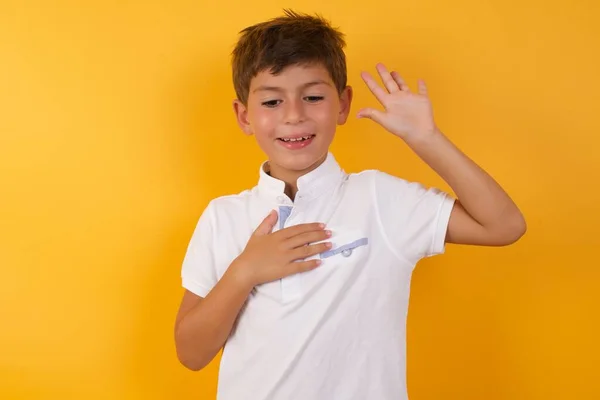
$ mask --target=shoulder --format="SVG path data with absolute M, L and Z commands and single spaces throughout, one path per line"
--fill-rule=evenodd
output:
M 347 175 L 349 192 L 357 196 L 364 196 L 368 194 L 372 203 L 380 212 L 388 216 L 390 212 L 399 217 L 414 217 L 416 209 L 436 211 L 442 203 L 452 203 L 453 199 L 449 194 L 435 187 L 429 187 L 421 182 L 404 178 L 376 169 L 370 169 Z
M 228 194 L 211 198 L 200 212 L 197 222 L 196 230 L 203 232 L 214 231 L 217 227 L 222 228 L 227 225 L 232 221 L 238 220 L 241 216 L 247 213 L 248 207 L 253 195 L 253 190 L 249 189 L 235 194 Z
M 243 209 L 253 198 L 255 190 L 253 189 L 249 189 L 233 194 L 227 194 L 218 196 L 211 199 L 207 205 L 205 211 L 217 214 L 233 212 L 238 209 Z
M 373 191 L 376 195 L 386 195 L 388 191 L 393 191 L 396 195 L 401 194 L 419 193 L 419 192 L 428 190 L 422 183 L 405 179 L 377 169 L 366 169 L 361 171 L 348 174 L 347 179 L 348 184 L 354 186 Z

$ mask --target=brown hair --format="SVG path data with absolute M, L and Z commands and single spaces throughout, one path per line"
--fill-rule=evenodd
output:
M 302 14 L 285 9 L 285 15 L 247 27 L 240 32 L 241 36 L 232 53 L 232 67 L 234 87 L 237 97 L 243 104 L 247 104 L 249 90 L 251 79 L 263 70 L 269 69 L 272 74 L 278 74 L 286 67 L 290 65 L 321 63 L 328 71 L 339 93 L 346 87 L 347 81 L 346 61 L 343 49 L 345 45 L 344 34 L 332 26 L 321 16 L 311 16 L 307 14 Z

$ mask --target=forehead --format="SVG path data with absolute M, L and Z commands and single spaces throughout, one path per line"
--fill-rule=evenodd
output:
M 334 87 L 333 82 L 326 68 L 319 64 L 312 64 L 308 65 L 291 65 L 282 70 L 279 74 L 275 75 L 268 70 L 264 70 L 258 73 L 252 80 L 250 86 L 250 93 L 264 89 L 271 89 L 279 88 L 283 90 L 293 90 L 318 83 L 327 85 Z

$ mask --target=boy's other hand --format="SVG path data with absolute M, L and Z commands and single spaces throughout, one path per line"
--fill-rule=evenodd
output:
M 387 130 L 405 140 L 410 139 L 419 139 L 429 134 L 434 134 L 436 130 L 431 103 L 424 80 L 418 80 L 418 93 L 411 92 L 403 78 L 395 71 L 389 72 L 383 64 L 379 63 L 376 67 L 385 88 L 384 90 L 368 72 L 362 72 L 361 76 L 370 90 L 384 108 L 384 111 L 371 108 L 365 108 L 360 110 L 357 115 L 358 118 L 368 118 L 379 124 Z
M 244 283 L 253 287 L 260 284 L 270 282 L 296 273 L 308 271 L 316 268 L 322 263 L 317 259 L 303 261 L 303 259 L 331 249 L 331 243 L 327 242 L 315 243 L 329 238 L 332 234 L 320 223 L 311 223 L 301 224 L 282 229 L 272 234 L 272 230 L 278 219 L 277 213 L 273 210 L 269 214 L 254 231 L 244 250 L 235 260 L 233 264 L 237 276 L 241 278 Z

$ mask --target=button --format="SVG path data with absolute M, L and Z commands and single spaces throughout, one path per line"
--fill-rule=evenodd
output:
M 340 253 L 345 257 L 349 257 L 352 253 L 352 249 L 345 249 Z
M 283 203 L 285 200 L 286 199 L 282 196 L 278 196 L 277 199 L 277 201 Z

